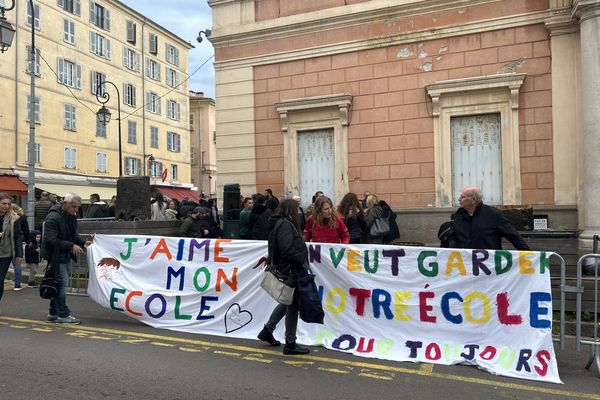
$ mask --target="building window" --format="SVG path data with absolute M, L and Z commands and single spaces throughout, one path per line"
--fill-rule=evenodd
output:
M 167 132 L 167 147 L 168 151 L 175 152 L 180 152 L 180 135 L 174 132 Z
M 41 161 L 41 144 L 39 143 L 35 143 L 35 155 L 34 157 L 35 161 L 34 161 L 36 165 L 40 165 Z M 28 142 L 26 146 L 26 162 L 29 163 L 29 155 L 30 143 Z
M 139 73 L 139 54 L 130 48 L 124 47 L 123 50 L 123 65 L 127 68 L 134 71 L 138 71 Z
M 196 165 L 197 161 L 196 152 L 196 147 L 194 146 L 190 146 L 190 164 L 192 165 Z
M 126 169 L 126 175 L 140 175 L 140 167 L 141 163 L 140 159 L 130 157 L 126 157 L 125 159 Z
M 146 60 L 146 74 L 149 78 L 158 81 L 162 80 L 161 79 L 161 73 L 159 64 L 155 61 L 149 58 L 147 59 Z
M 63 20 L 64 33 L 63 38 L 64 42 L 66 42 L 70 44 L 75 44 L 75 24 L 73 21 L 66 19 Z
M 40 8 L 38 4 L 34 4 L 34 11 L 35 15 L 34 24 L 36 30 L 40 30 L 41 29 L 40 16 Z M 30 4 L 31 3 L 27 2 L 27 17 L 26 24 L 31 27 L 32 19 L 32 14 Z
M 194 127 L 194 120 L 193 115 L 194 114 L 190 113 L 189 118 L 189 125 L 190 131 L 193 131 Z
M 180 82 L 178 73 L 175 69 L 168 67 L 166 67 L 166 81 L 167 85 L 174 88 L 178 86 Z
M 99 137 L 107 137 L 107 126 L 102 123 L 97 119 L 96 120 L 96 136 Z
M 27 73 L 31 73 L 33 69 L 31 63 L 32 59 L 31 50 L 31 46 L 27 44 L 26 49 L 26 71 Z M 35 52 L 35 74 L 39 76 L 41 74 L 40 53 L 40 49 L 36 47 Z
M 35 123 L 41 123 L 41 110 L 40 97 L 36 96 L 34 102 Z M 26 121 L 29 122 L 30 120 L 30 99 L 31 99 L 30 95 L 28 95 L 26 101 L 26 115 L 25 113 Z
M 158 36 L 154 33 L 149 32 L 149 52 L 154 55 L 157 55 L 158 53 Z
M 134 121 L 128 120 L 128 143 L 135 144 L 137 143 L 137 123 Z
M 135 22 L 131 20 L 127 20 L 126 24 L 127 36 L 127 42 L 128 42 L 135 45 L 136 41 L 136 24 Z
M 159 96 L 156 93 L 152 92 L 147 92 L 147 97 L 146 102 L 147 106 L 147 110 L 152 113 L 159 114 L 161 113 L 161 104 Z
M 174 164 L 172 164 L 171 167 L 171 174 L 172 180 L 177 180 L 178 178 L 178 165 Z
M 104 30 L 110 31 L 110 12 L 104 7 L 100 5 L 93 1 L 90 1 L 90 22 L 96 26 Z
M 106 75 L 103 73 L 95 71 L 91 71 L 91 90 L 92 94 L 96 94 L 99 89 L 99 95 L 102 96 L 104 95 L 106 89 L 104 85 L 101 84 L 106 81 Z
M 77 168 L 77 149 L 75 148 L 69 147 L 65 147 L 64 150 L 64 168 L 75 169 Z
M 162 173 L 163 167 L 163 166 L 162 162 L 161 162 L 154 161 L 150 163 L 150 175 L 153 177 L 160 177 Z
M 107 171 L 107 154 L 102 152 L 97 152 L 96 155 L 96 170 L 97 172 L 106 173 Z
M 167 114 L 168 118 L 176 120 L 180 120 L 180 103 L 177 102 L 173 100 L 168 100 L 168 112 Z
M 64 129 L 72 131 L 76 131 L 76 109 L 75 105 L 71 104 L 65 104 L 64 107 Z
M 134 107 L 136 106 L 136 87 L 132 84 L 125 83 L 124 86 L 124 104 Z
M 58 5 L 64 10 L 75 15 L 79 16 L 81 15 L 81 11 L 80 0 L 58 0 Z
M 90 52 L 102 57 L 109 59 L 111 59 L 111 45 L 110 40 L 99 34 L 95 32 L 91 31 L 90 34 Z
M 179 66 L 179 49 L 167 43 L 168 44 L 165 44 L 166 57 L 166 61 L 174 65 Z
M 150 146 L 153 148 L 158 148 L 159 146 L 159 137 L 158 128 L 156 127 L 152 127 L 150 128 L 151 138 L 150 136 L 151 141 Z
M 67 86 L 79 89 L 81 89 L 81 66 L 72 62 L 62 58 L 58 58 L 58 82 Z

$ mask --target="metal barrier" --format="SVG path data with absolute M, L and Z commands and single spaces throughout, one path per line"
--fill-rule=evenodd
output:
M 577 351 L 580 351 L 581 345 L 590 345 L 590 356 L 585 368 L 590 369 L 591 365 L 595 362 L 599 374 L 600 376 L 600 339 L 598 335 L 598 299 L 599 295 L 598 286 L 598 267 L 600 263 L 600 254 L 593 253 L 582 256 L 577 263 L 577 286 L 575 291 L 576 296 L 576 343 Z M 581 333 L 582 323 L 582 299 L 584 291 L 582 272 L 584 262 L 589 259 L 593 259 L 594 270 L 593 281 L 594 285 L 593 304 L 594 304 L 593 311 L 594 320 L 593 325 L 593 336 L 589 336 L 583 337 Z

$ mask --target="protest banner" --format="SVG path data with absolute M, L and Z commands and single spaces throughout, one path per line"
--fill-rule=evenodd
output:
M 392 360 L 449 364 L 465 363 L 475 365 L 492 373 L 512 377 L 560 383 L 551 334 L 552 314 L 549 262 L 550 253 L 526 251 L 447 249 L 370 245 L 347 245 L 308 243 L 309 258 L 326 314 L 324 325 L 299 323 L 298 342 L 309 345 L 319 345 L 360 356 Z M 267 242 L 217 239 L 200 239 L 142 236 L 95 235 L 94 244 L 87 250 L 90 273 L 88 292 L 95 301 L 103 306 L 126 314 L 154 327 L 197 333 L 240 338 L 256 338 L 276 304 L 260 287 L 267 250 Z M 274 335 L 283 339 L 283 321 Z

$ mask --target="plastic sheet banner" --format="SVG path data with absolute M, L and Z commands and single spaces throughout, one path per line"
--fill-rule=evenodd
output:
M 498 251 L 365 245 L 339 245 L 309 243 L 309 259 L 323 302 L 325 321 L 324 325 L 298 323 L 298 341 L 303 344 L 318 345 L 364 357 L 443 364 L 472 364 L 497 375 L 560 383 L 551 335 L 552 313 L 549 261 L 550 253 L 525 251 Z M 130 316 L 154 327 L 189 332 L 240 338 L 256 338 L 276 304 L 260 287 L 268 244 L 263 241 L 211 240 L 147 236 L 96 235 L 88 254 L 90 273 L 88 292 L 93 299 L 103 306 Z M 283 340 L 284 320 L 274 334 Z

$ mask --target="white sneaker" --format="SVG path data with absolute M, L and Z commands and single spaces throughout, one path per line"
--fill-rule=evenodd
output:
M 21 291 L 23 288 L 20 286 L 16 287 L 14 287 L 13 291 Z

